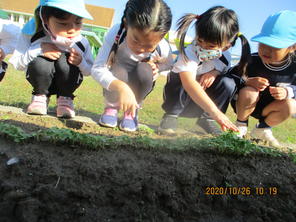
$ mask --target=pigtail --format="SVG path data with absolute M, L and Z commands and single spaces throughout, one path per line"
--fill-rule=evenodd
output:
M 189 14 L 186 14 L 179 19 L 177 23 L 177 38 L 181 39 L 180 40 L 180 42 L 179 49 L 181 54 L 181 56 L 182 54 L 187 62 L 188 58 L 185 53 L 185 40 L 186 34 L 189 28 L 191 23 L 196 19 L 199 19 L 199 16 L 196 15 L 191 13 L 187 13 Z
M 247 68 L 248 63 L 252 62 L 251 61 L 251 53 L 250 46 L 247 39 L 246 38 L 243 34 L 239 32 L 237 35 L 238 38 L 240 38 L 242 47 L 241 57 L 238 66 L 238 70 L 241 77 L 246 78 L 247 76 L 246 70 Z
M 121 37 L 122 32 L 124 28 L 124 15 L 121 20 L 120 28 L 116 36 L 113 44 L 108 57 L 107 64 L 108 67 L 111 67 L 115 61 L 115 55 L 118 49 L 119 45 L 121 42 L 122 41 L 120 37 Z M 123 38 L 127 35 L 125 35 L 121 38 Z

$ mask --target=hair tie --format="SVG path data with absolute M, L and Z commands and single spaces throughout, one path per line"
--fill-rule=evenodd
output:
M 195 19 L 196 18 L 198 20 L 202 17 L 200 15 L 196 15 Z
M 120 35 L 116 35 L 115 40 L 117 43 L 119 41 L 120 37 Z
M 237 35 L 237 37 L 239 37 L 243 35 L 242 32 L 238 32 Z

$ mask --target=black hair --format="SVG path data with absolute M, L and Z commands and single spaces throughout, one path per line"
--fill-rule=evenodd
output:
M 41 9 L 41 14 L 43 18 L 47 19 L 51 17 L 54 17 L 58 19 L 66 19 L 73 14 L 70 13 L 65 11 L 58 8 L 47 6 L 41 6 L 37 8 L 35 12 L 36 30 L 36 32 L 43 30 L 42 22 L 40 18 L 40 11 Z
M 251 57 L 250 48 L 249 44 L 247 40 L 239 31 L 239 25 L 237 16 L 235 12 L 222 6 L 216 6 L 209 9 L 201 15 L 187 14 L 182 17 L 178 20 L 177 26 L 177 37 L 180 38 L 180 51 L 186 60 L 188 59 L 185 53 L 185 37 L 191 23 L 196 20 L 195 25 L 194 23 L 196 36 L 195 40 L 199 38 L 207 42 L 221 46 L 223 43 L 230 42 L 233 47 L 238 37 L 240 38 L 242 43 L 242 53 L 239 64 L 239 72 L 241 76 L 246 75 L 246 68 L 248 63 Z
M 171 11 L 167 4 L 162 0 L 128 0 L 121 20 L 120 28 L 117 34 L 110 52 L 108 60 L 108 64 L 110 65 L 114 62 L 114 58 L 118 48 L 119 44 L 122 42 L 126 35 L 126 30 L 124 33 L 123 31 L 126 26 L 126 28 L 130 27 L 142 30 L 146 29 L 150 30 L 154 32 L 159 32 L 163 34 L 163 36 L 169 31 L 172 23 L 172 16 Z

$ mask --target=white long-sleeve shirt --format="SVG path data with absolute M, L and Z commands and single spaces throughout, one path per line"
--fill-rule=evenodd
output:
M 91 76 L 105 88 L 108 89 L 111 82 L 117 79 L 112 73 L 107 66 L 107 63 L 110 52 L 116 36 L 121 25 L 117 24 L 112 27 L 107 34 L 105 38 L 103 46 L 100 49 L 93 66 Z M 124 49 L 125 54 L 129 55 L 124 59 L 130 59 L 134 61 L 139 62 L 144 59 L 150 56 L 151 60 L 152 60 L 158 63 L 159 70 L 162 71 L 170 70 L 173 65 L 173 61 L 171 49 L 169 44 L 164 38 L 159 42 L 160 54 L 156 50 L 152 53 L 148 53 L 134 54 L 128 47 L 125 39 L 119 46 L 119 48 Z M 117 51 L 122 51 L 121 49 Z
M 22 33 L 19 39 L 17 44 L 16 49 L 13 54 L 9 61 L 16 69 L 21 70 L 26 70 L 29 63 L 35 58 L 40 55 L 42 55 L 41 43 L 50 43 L 54 44 L 49 35 L 46 35 L 32 42 L 31 41 L 32 36 Z M 78 67 L 83 75 L 86 76 L 91 74 L 91 68 L 93 64 L 93 59 L 91 51 L 91 48 L 87 39 L 81 35 L 78 35 L 75 39 L 69 48 L 74 48 L 82 56 L 82 60 Z M 80 41 L 85 49 L 83 52 L 76 44 L 76 43 Z
M 0 19 L 0 47 L 6 55 L 12 53 L 16 46 L 17 42 L 20 32 L 20 27 L 10 21 L 2 19 Z
M 228 62 L 228 66 L 219 59 L 220 58 L 217 59 L 209 60 L 201 63 L 196 49 L 195 42 L 193 42 L 193 43 L 186 47 L 185 49 L 185 53 L 188 57 L 188 61 L 185 61 L 184 57 L 180 55 L 178 58 L 177 62 L 175 63 L 172 71 L 176 73 L 185 72 L 191 72 L 193 76 L 194 75 L 197 76 L 205 73 L 210 71 L 214 69 L 222 73 L 226 72 L 230 67 L 231 65 L 231 55 L 229 51 L 229 50 L 223 52 L 223 54 Z

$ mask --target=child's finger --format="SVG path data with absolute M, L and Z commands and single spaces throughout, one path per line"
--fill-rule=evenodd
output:
M 133 118 L 134 116 L 135 118 L 136 110 L 135 106 L 132 106 L 130 113 L 132 116 Z
M 227 126 L 227 130 L 231 130 L 237 132 L 239 132 L 238 128 L 232 123 L 229 123 Z
M 73 54 L 77 53 L 75 49 L 73 48 L 71 48 L 70 51 L 70 53 L 74 53 Z

